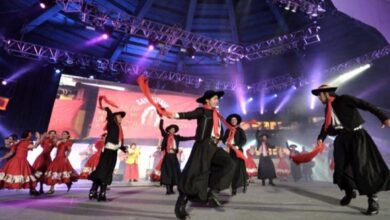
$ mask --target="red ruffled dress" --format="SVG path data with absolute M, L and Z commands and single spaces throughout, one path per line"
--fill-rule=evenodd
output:
M 22 140 L 12 148 L 15 150 L 15 155 L 7 162 L 2 170 L 0 170 L 0 189 L 4 188 L 11 189 L 31 189 L 35 188 L 37 183 L 37 179 L 34 175 L 33 169 L 29 163 L 27 159 L 29 149 L 28 148 L 29 144 L 33 144 L 31 140 Z
M 52 162 L 49 166 L 45 174 L 44 180 L 45 184 L 50 185 L 52 185 L 64 183 L 76 182 L 78 178 L 78 174 L 77 173 L 73 168 L 68 159 L 66 155 L 67 152 L 70 151 L 73 143 L 72 142 L 68 140 L 69 141 L 59 143 L 57 146 L 57 152 L 56 156 Z
M 40 177 L 40 181 L 44 179 L 44 175 L 47 170 L 49 166 L 52 161 L 51 156 L 50 157 L 53 148 L 55 146 L 52 140 L 48 137 L 47 137 L 42 141 L 41 146 L 43 149 L 43 150 L 39 156 L 36 159 L 32 167 L 34 167 L 33 168 L 35 172 L 35 176 Z
M 287 177 L 291 174 L 289 166 L 285 158 L 279 156 L 279 161 L 276 169 L 276 173 L 278 177 Z
M 95 143 L 95 147 L 97 151 L 89 158 L 85 165 L 80 174 L 80 179 L 88 179 L 89 175 L 95 170 L 99 162 L 99 159 L 105 144 L 105 141 L 101 140 L 99 140 Z
M 248 149 L 247 148 L 246 153 L 247 156 L 245 161 L 246 169 L 249 178 L 250 177 L 256 177 L 258 172 L 258 170 L 255 162 L 253 158 L 253 156 L 250 151 L 250 149 Z

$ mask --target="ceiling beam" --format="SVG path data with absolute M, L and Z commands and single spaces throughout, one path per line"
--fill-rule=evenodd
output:
M 113 62 L 114 62 L 118 59 L 121 54 L 123 50 L 126 46 L 129 39 L 127 38 L 129 38 L 127 34 L 123 34 L 120 36 L 120 40 L 117 43 L 111 55 L 110 61 Z M 142 6 L 137 9 L 136 9 L 135 13 L 136 17 L 138 20 L 142 20 L 145 16 L 147 12 L 151 7 L 154 2 L 154 0 L 147 0 Z
M 50 8 L 46 10 L 40 15 L 34 19 L 22 28 L 21 31 L 24 35 L 25 34 L 30 32 L 43 23 L 51 18 L 55 15 L 60 12 L 61 8 L 58 4 L 56 4 Z
M 190 2 L 188 8 L 187 13 L 184 30 L 187 31 L 191 31 L 193 23 L 194 15 L 196 10 L 197 4 L 197 0 L 190 0 Z M 184 55 L 179 53 L 177 65 L 177 71 L 181 72 L 182 71 L 184 70 Z

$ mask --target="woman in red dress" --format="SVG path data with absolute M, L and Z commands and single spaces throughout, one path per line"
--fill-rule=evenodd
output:
M 43 150 L 39 156 L 36 159 L 32 167 L 35 172 L 35 176 L 39 176 L 40 177 L 38 180 L 40 184 L 39 194 L 40 193 L 41 194 L 45 193 L 43 191 L 44 175 L 52 161 L 51 156 L 50 157 L 53 148 L 54 148 L 56 140 L 56 132 L 55 130 L 51 130 L 48 134 L 49 135 L 45 134 L 41 137 L 43 137 L 42 141 L 41 146 Z
M 276 171 L 277 176 L 281 178 L 282 180 L 287 181 L 288 177 L 290 174 L 290 169 L 288 164 L 286 160 L 284 152 L 283 152 L 281 148 L 279 151 L 279 160 Z
M 105 133 L 101 135 L 101 139 L 99 140 L 95 143 L 95 147 L 97 151 L 89 158 L 85 165 L 80 174 L 80 179 L 88 179 L 89 175 L 95 170 L 98 164 L 100 156 L 104 147 L 105 143 L 106 133 Z
M 251 179 L 254 177 L 257 177 L 258 170 L 255 162 L 253 157 L 254 157 L 255 152 L 255 148 L 256 147 L 252 146 L 250 148 L 246 150 L 246 154 L 247 156 L 245 161 L 246 169 L 249 178 L 249 182 L 255 182 Z
M 35 189 L 37 182 L 37 178 L 34 174 L 33 168 L 32 168 L 27 159 L 28 151 L 33 149 L 37 147 L 40 143 L 40 138 L 38 133 L 37 136 L 37 140 L 35 144 L 33 144 L 32 139 L 32 131 L 25 131 L 21 137 L 22 139 L 11 149 L 9 153 L 0 158 L 0 161 L 8 158 L 14 155 L 5 165 L 3 169 L 0 172 L 0 189 L 4 188 L 11 189 L 30 189 L 30 195 L 40 195 Z
M 46 193 L 51 194 L 55 192 L 54 188 L 55 184 L 59 184 L 64 183 L 66 184 L 69 192 L 73 182 L 76 182 L 78 178 L 78 174 L 73 168 L 68 159 L 69 154 L 70 156 L 71 148 L 74 143 L 68 139 L 70 139 L 70 135 L 68 131 L 64 131 L 62 134 L 62 140 L 57 142 L 57 152 L 56 156 L 53 161 L 49 166 L 45 174 L 44 180 L 46 184 L 51 186 L 50 190 Z

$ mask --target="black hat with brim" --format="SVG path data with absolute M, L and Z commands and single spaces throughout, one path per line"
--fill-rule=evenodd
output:
M 231 123 L 232 118 L 236 118 L 237 120 L 237 125 L 239 125 L 242 121 L 242 120 L 241 116 L 235 113 L 236 114 L 230 114 L 226 119 L 226 120 L 230 125 Z
M 205 92 L 203 96 L 198 98 L 196 101 L 199 103 L 204 104 L 206 103 L 206 99 L 210 99 L 215 96 L 219 96 L 217 97 L 220 98 L 224 95 L 224 92 L 222 91 L 217 91 L 209 90 Z
M 179 131 L 179 129 L 178 125 L 174 124 L 169 125 L 168 128 L 167 126 L 165 130 L 168 134 L 170 132 L 168 131 L 172 128 L 173 128 L 175 129 L 175 133 Z
M 321 93 L 319 92 L 335 92 L 337 89 L 337 87 L 333 87 L 326 85 L 321 85 L 320 87 L 311 91 L 313 95 L 317 96 Z
M 126 116 L 126 112 L 122 111 L 118 112 L 113 113 L 114 116 L 119 115 L 123 118 Z

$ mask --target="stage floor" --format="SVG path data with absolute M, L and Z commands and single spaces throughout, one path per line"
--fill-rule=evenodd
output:
M 359 213 L 367 208 L 367 198 L 362 196 L 353 200 L 350 206 L 342 207 L 338 205 L 338 201 L 342 194 L 336 187 L 330 183 L 317 182 L 296 184 L 289 182 L 278 182 L 276 187 L 267 186 L 263 187 L 260 183 L 255 183 L 250 186 L 246 194 L 239 193 L 236 197 L 229 197 L 230 191 L 221 192 L 221 200 L 226 202 L 223 208 L 217 209 L 198 204 L 189 204 L 188 208 L 192 220 L 219 220 L 239 219 L 244 220 L 250 219 L 273 220 L 287 219 L 292 220 L 313 219 L 317 220 L 348 219 L 354 220 L 365 219 L 390 219 L 390 192 L 382 192 L 379 197 L 381 208 L 379 215 L 370 217 L 365 216 Z M 126 184 L 114 184 L 108 192 L 108 197 L 113 201 L 103 202 L 89 201 L 87 198 L 89 183 L 76 183 L 68 194 L 63 187 L 59 187 L 54 195 L 46 195 L 38 197 L 30 197 L 27 191 L 16 191 L 0 190 L 0 219 L 35 220 L 85 220 L 114 219 L 122 220 L 145 219 L 175 219 L 173 211 L 177 195 L 166 196 L 164 187 L 148 186 L 130 186 Z M 139 182 L 137 185 L 146 185 Z

